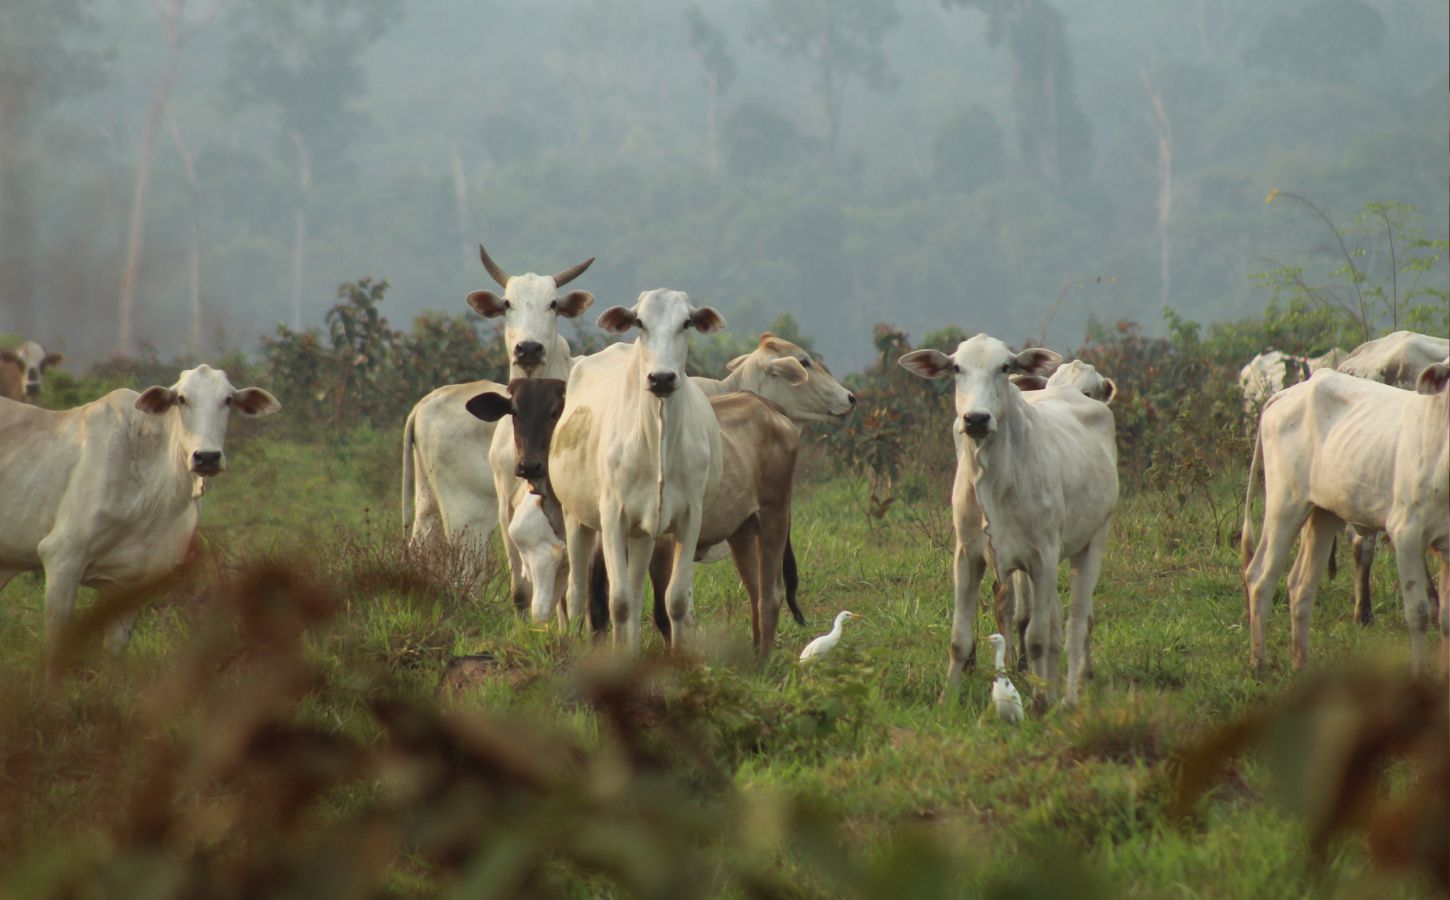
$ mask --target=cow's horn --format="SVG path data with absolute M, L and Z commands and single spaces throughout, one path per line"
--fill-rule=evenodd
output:
M 573 280 L 583 273 L 596 259 L 592 257 L 574 266 L 560 272 L 554 276 L 556 287 L 561 287 Z
M 507 289 L 507 283 L 510 276 L 495 263 L 490 257 L 481 243 L 479 244 L 479 253 L 481 261 L 484 267 L 490 275 L 502 288 Z

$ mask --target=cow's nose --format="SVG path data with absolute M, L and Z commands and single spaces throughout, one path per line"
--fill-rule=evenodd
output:
M 37 381 L 26 383 L 24 390 L 27 395 L 38 395 L 41 390 L 41 383 Z
M 204 473 L 209 472 L 214 473 L 220 470 L 220 466 L 222 455 L 221 451 L 195 451 L 192 456 L 192 467 L 195 471 Z
M 858 400 L 857 395 L 854 394 L 854 392 L 848 392 L 848 403 L 853 407 L 857 404 Z
M 974 412 L 963 415 L 963 419 L 966 433 L 975 436 L 980 436 L 987 433 L 991 420 L 991 414 L 983 412 Z
M 649 390 L 658 396 L 668 396 L 674 392 L 678 383 L 677 373 L 666 371 L 661 371 L 648 374 Z
M 514 352 L 515 360 L 522 365 L 536 365 L 542 361 L 544 350 L 542 343 L 535 341 L 521 341 L 515 345 Z
M 535 479 L 541 477 L 544 472 L 544 466 L 542 462 L 538 461 L 524 461 L 520 460 L 516 467 L 516 475 L 521 478 L 526 479 Z

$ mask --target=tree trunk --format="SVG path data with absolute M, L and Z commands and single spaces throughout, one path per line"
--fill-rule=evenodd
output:
M 450 148 L 452 175 L 459 233 L 465 270 L 472 272 L 473 258 L 470 239 L 471 227 L 469 212 L 467 184 L 458 145 L 455 141 Z
M 119 314 L 117 352 L 128 355 L 135 351 L 135 293 L 144 240 L 146 204 L 156 140 L 169 92 L 175 81 L 182 42 L 181 26 L 185 0 L 172 0 L 163 17 L 163 24 L 167 33 L 167 55 L 165 68 L 148 113 L 134 185 L 125 258 L 123 266 L 118 305 Z
M 201 201 L 198 181 L 193 158 L 183 140 L 175 118 L 168 108 L 168 118 L 174 144 L 181 158 L 189 187 L 191 210 L 191 219 L 188 270 L 189 279 L 190 347 L 193 356 L 199 359 L 203 350 L 203 320 L 200 293 L 201 219 Z
M 20 148 L 20 140 L 12 135 L 10 125 L 15 117 L 5 98 L 0 97 L 0 295 L 6 299 L 6 315 L 0 319 L 0 331 L 12 331 L 22 338 L 34 337 L 36 332 L 34 290 L 34 214 L 33 197 L 25 171 L 25 155 Z
M 302 327 L 302 298 L 305 261 L 306 226 L 306 208 L 308 195 L 310 191 L 310 155 L 304 139 L 299 132 L 294 131 L 291 136 L 298 153 L 299 167 L 299 194 L 294 215 L 292 315 L 292 329 L 299 332 Z
M 718 73 L 712 66 L 708 74 L 708 98 L 707 131 L 709 170 L 712 176 L 718 175 L 719 169 L 718 108 L 719 80 Z
M 1169 226 L 1173 197 L 1172 146 L 1173 142 L 1171 122 L 1166 112 L 1160 93 L 1153 84 L 1145 68 L 1140 68 L 1140 76 L 1150 102 L 1151 112 L 1150 120 L 1157 136 L 1158 148 L 1158 171 L 1157 228 L 1160 248 L 1160 305 L 1167 307 L 1171 293 L 1171 255 Z

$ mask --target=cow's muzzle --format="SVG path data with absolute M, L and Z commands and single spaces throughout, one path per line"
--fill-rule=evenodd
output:
M 191 469 L 195 474 L 203 476 L 213 476 L 219 474 L 223 467 L 223 455 L 221 451 L 196 451 L 192 454 Z
M 677 374 L 673 372 L 653 372 L 648 375 L 648 390 L 660 398 L 671 396 L 678 387 L 679 381 Z
M 522 460 L 517 463 L 515 471 L 516 476 L 522 479 L 531 480 L 542 478 L 545 474 L 546 470 L 545 464 L 540 461 L 530 461 Z
M 527 372 L 534 370 L 543 364 L 544 352 L 544 345 L 537 341 L 521 341 L 514 346 L 514 361 L 521 368 Z
M 975 412 L 963 415 L 964 432 L 968 437 L 981 438 L 988 436 L 992 430 L 992 414 L 981 412 Z
M 27 382 L 24 387 L 24 392 L 27 397 L 36 397 L 40 395 L 42 387 L 42 383 L 37 381 L 35 382 Z

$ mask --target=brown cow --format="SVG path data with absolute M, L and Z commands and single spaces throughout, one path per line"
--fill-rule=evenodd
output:
M 63 353 L 47 352 L 38 342 L 26 341 L 13 350 L 0 350 L 0 397 L 21 402 L 37 403 L 42 389 L 44 372 L 47 368 L 59 365 L 64 361 Z

